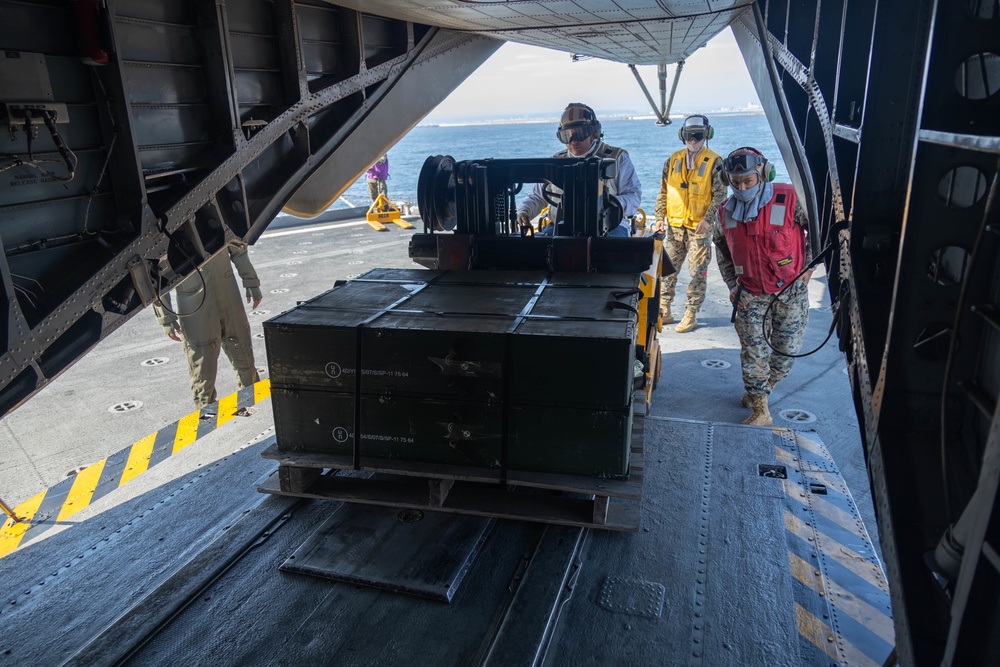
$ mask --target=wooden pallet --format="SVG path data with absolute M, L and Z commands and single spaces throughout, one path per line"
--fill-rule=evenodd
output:
M 627 481 L 510 470 L 503 485 L 498 470 L 481 468 L 420 463 L 362 457 L 356 469 L 351 455 L 291 454 L 278 452 L 276 443 L 261 455 L 279 462 L 278 474 L 259 487 L 260 492 L 282 495 L 521 520 L 622 531 L 639 531 L 643 477 L 643 417 L 641 413 L 634 416 L 631 438 L 630 471 Z M 355 470 L 373 474 L 367 477 L 351 476 L 335 472 Z M 335 474 L 323 474 L 324 469 L 332 470 Z

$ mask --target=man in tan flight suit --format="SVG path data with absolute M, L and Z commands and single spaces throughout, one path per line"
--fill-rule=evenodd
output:
M 187 358 L 195 406 L 199 409 L 217 400 L 215 385 L 220 348 L 225 352 L 237 374 L 239 389 L 259 381 L 254 361 L 249 322 L 234 275 L 232 265 L 236 266 L 245 289 L 246 300 L 255 310 L 262 300 L 259 277 L 251 263 L 244 244 L 234 240 L 227 248 L 228 252 L 218 253 L 196 272 L 177 285 L 177 309 L 173 308 L 169 294 L 163 294 L 154 306 L 157 321 L 172 340 L 182 342 Z

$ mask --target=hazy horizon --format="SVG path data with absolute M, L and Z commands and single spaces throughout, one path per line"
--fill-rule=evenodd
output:
M 628 65 L 597 59 L 590 59 L 573 62 L 570 53 L 508 42 L 425 117 L 421 124 L 439 124 L 486 118 L 519 118 L 546 115 L 557 118 L 568 102 L 578 101 L 592 106 L 599 115 L 617 111 L 632 115 L 649 115 L 654 113 Z M 731 29 L 726 29 L 686 60 L 674 97 L 670 113 L 704 113 L 725 108 L 739 108 L 760 102 Z M 638 71 L 654 100 L 660 103 L 656 66 L 638 66 Z M 667 67 L 667 93 L 673 84 L 676 64 Z

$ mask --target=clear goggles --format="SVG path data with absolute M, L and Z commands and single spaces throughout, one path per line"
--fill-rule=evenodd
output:
M 567 145 L 571 142 L 582 142 L 594 133 L 594 128 L 590 124 L 581 126 L 561 128 L 557 130 L 557 137 L 560 142 Z
M 702 141 L 705 137 L 707 133 L 703 130 L 690 130 L 686 129 L 682 131 L 683 135 L 685 141 Z
M 762 155 L 747 152 L 731 155 L 724 160 L 723 167 L 727 173 L 735 175 L 742 175 L 755 170 L 767 161 Z

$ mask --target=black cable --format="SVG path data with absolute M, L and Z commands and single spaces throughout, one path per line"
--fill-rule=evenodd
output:
M 159 222 L 159 228 L 167 237 L 170 243 L 174 245 L 185 257 L 186 259 L 194 265 L 202 284 L 202 298 L 199 304 L 194 310 L 189 313 L 184 314 L 178 313 L 165 306 L 160 297 L 161 293 L 159 275 L 156 287 L 156 300 L 165 311 L 179 318 L 184 317 L 188 317 L 198 312 L 204 305 L 207 295 L 207 284 L 200 268 L 195 261 L 183 248 L 166 226 L 161 219 Z
M 835 247 L 833 243 L 828 243 L 826 247 L 791 281 L 772 297 L 762 319 L 762 336 L 772 351 L 779 355 L 791 358 L 801 358 L 814 354 L 824 347 L 831 337 L 835 329 L 841 301 L 843 288 L 836 299 L 832 300 L 831 307 L 833 315 L 830 330 L 822 343 L 811 351 L 805 353 L 793 354 L 787 353 L 777 349 L 771 341 L 766 324 L 769 313 L 780 295 L 798 282 L 799 278 L 809 271 L 813 270 L 816 265 L 832 252 Z M 834 225 L 830 231 L 832 236 Z
M 75 174 L 76 164 L 71 156 L 75 157 L 63 141 L 57 129 L 55 121 L 55 112 L 51 111 L 42 111 L 42 118 L 52 137 L 54 143 L 57 149 L 64 160 L 68 171 L 68 177 L 62 180 L 72 180 Z

